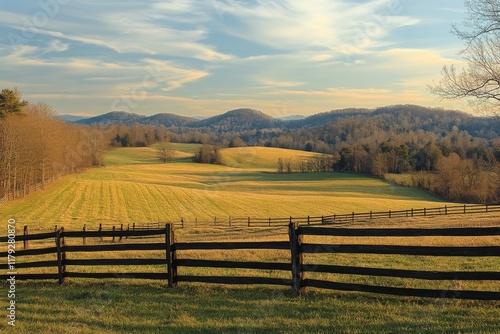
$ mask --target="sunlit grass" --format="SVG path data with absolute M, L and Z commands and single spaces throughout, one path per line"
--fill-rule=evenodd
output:
M 311 154 L 306 152 L 264 148 L 240 148 L 223 150 L 224 155 L 236 161 L 245 161 L 236 167 L 198 164 L 178 160 L 171 163 L 159 163 L 155 160 L 153 148 L 121 148 L 109 152 L 106 159 L 108 165 L 67 176 L 48 185 L 44 191 L 34 193 L 22 200 L 5 203 L 0 214 L 0 219 L 16 218 L 20 224 L 43 227 L 62 226 L 73 229 L 79 229 L 85 224 L 95 229 L 99 223 L 110 224 L 178 221 L 182 219 L 188 224 L 211 222 L 216 218 L 226 222 L 231 217 L 298 217 L 317 216 L 358 212 L 398 210 L 440 206 L 445 205 L 435 197 L 417 189 L 397 186 L 381 180 L 360 175 L 343 173 L 306 173 L 278 174 L 266 166 L 271 166 L 279 155 L 291 157 Z M 184 144 L 176 147 L 184 150 L 177 155 L 191 154 L 195 147 Z

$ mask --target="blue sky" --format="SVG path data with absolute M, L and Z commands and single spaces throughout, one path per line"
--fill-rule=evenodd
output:
M 47 102 L 61 114 L 94 115 L 114 110 L 122 110 L 148 115 L 165 112 L 189 116 L 209 116 L 240 107 L 254 108 L 276 117 L 297 114 L 307 115 L 347 107 L 374 107 L 405 103 L 427 106 L 468 110 L 465 101 L 440 101 L 428 92 L 426 85 L 439 80 L 442 66 L 462 63 L 458 53 L 463 43 L 449 33 L 451 24 L 461 22 L 465 16 L 462 0 L 280 0 L 177 0 L 173 1 L 25 0 L 19 1 L 2 1 L 0 5 L 0 59 L 2 66 L 0 81 L 1 88 L 19 87 L 27 100 Z

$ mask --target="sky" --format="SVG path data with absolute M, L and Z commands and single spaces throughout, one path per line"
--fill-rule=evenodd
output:
M 242 107 L 258 109 L 272 116 L 307 115 L 349 107 L 373 108 L 397 104 L 410 104 L 468 111 L 465 101 L 441 101 L 428 92 L 427 85 L 439 81 L 443 65 L 462 64 L 459 52 L 465 44 L 450 33 L 451 24 L 463 22 L 465 10 L 462 0 L 161 0 L 121 0 L 25 0 L 0 2 L 0 88 L 18 87 L 27 101 L 48 103 L 60 114 L 90 116 L 118 110 L 147 115 L 163 113 L 205 117 Z

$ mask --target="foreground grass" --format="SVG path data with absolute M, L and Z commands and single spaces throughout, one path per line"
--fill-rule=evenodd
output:
M 500 302 L 465 301 L 400 297 L 310 289 L 302 296 L 292 296 L 289 287 L 207 285 L 181 282 L 177 288 L 166 288 L 167 282 L 135 279 L 68 279 L 61 287 L 53 281 L 18 282 L 16 292 L 17 318 L 15 332 L 20 333 L 304 333 L 499 333 Z M 318 254 L 305 257 L 306 262 L 391 268 L 450 271 L 455 270 L 500 270 L 498 260 L 494 258 L 479 258 L 463 259 L 430 257 L 357 255 L 339 254 L 335 255 Z M 233 228 L 212 227 L 202 228 L 176 229 L 175 234 L 178 241 L 226 241 L 287 240 L 287 228 Z M 419 287 L 438 289 L 471 289 L 499 291 L 497 282 L 432 282 L 413 280 L 308 273 L 306 277 L 317 277 L 328 280 L 392 286 Z M 328 237 L 308 237 L 304 242 L 393 244 L 436 245 L 465 245 L 498 244 L 500 236 L 488 238 L 463 237 L 459 238 L 345 238 L 338 240 Z M 289 262 L 289 251 L 278 250 L 274 251 L 243 250 L 239 251 L 179 251 L 177 257 L 184 258 L 244 261 Z M 495 226 L 497 216 L 484 214 L 465 221 L 456 217 L 381 221 L 377 224 L 382 227 L 422 227 Z M 256 276 L 289 278 L 290 272 L 193 268 L 180 267 L 179 274 L 188 275 Z M 76 268 L 72 266 L 69 271 L 129 272 L 138 271 L 165 272 L 164 266 L 151 266 L 139 269 L 113 266 Z M 77 258 L 121 258 L 124 253 L 114 252 L 108 253 L 79 253 Z M 129 255 L 135 257 L 164 258 L 163 250 Z M 13 332 L 5 319 L 0 324 L 0 332 Z M 80 239 L 66 239 L 68 245 L 82 244 Z M 8 300 L 0 297 L 0 309 L 6 309 Z M 6 282 L 1 282 L 0 289 L 7 291 Z M 356 227 L 366 227 L 370 224 L 357 224 Z M 149 242 L 154 240 L 145 239 L 134 241 Z M 102 242 L 109 243 L 111 238 L 105 238 Z M 77 254 L 68 254 L 70 259 Z
M 32 282 L 19 282 L 18 289 L 16 329 L 10 331 L 5 320 L 0 323 L 0 332 L 34 333 L 239 333 L 498 333 L 498 319 L 500 315 L 500 303 L 494 302 L 457 301 L 373 296 L 359 293 L 341 293 L 321 291 L 312 291 L 301 297 L 292 296 L 286 288 L 248 287 L 184 285 L 172 289 L 166 288 L 164 282 L 138 281 L 84 281 L 74 280 L 61 286 L 54 283 Z M 2 300 L 0 307 L 5 310 L 6 303 Z

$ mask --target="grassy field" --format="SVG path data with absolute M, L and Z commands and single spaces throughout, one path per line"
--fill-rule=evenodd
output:
M 200 145 L 177 144 L 177 160 L 167 164 L 157 163 L 155 148 L 121 148 L 109 152 L 105 159 L 106 167 L 91 169 L 78 174 L 64 177 L 48 185 L 44 191 L 33 193 L 25 199 L 6 203 L 1 207 L 0 221 L 15 217 L 19 223 L 35 227 L 62 226 L 79 229 L 85 224 L 92 228 L 101 223 L 108 224 L 179 221 L 182 217 L 186 223 L 197 221 L 213 221 L 214 217 L 224 221 L 231 217 L 300 217 L 383 210 L 394 210 L 442 206 L 437 198 L 416 189 L 396 186 L 378 179 L 352 174 L 339 173 L 281 174 L 274 173 L 278 157 L 289 158 L 305 156 L 312 154 L 300 151 L 264 148 L 238 148 L 222 150 L 223 161 L 230 166 L 196 164 L 186 161 Z
M 462 301 L 395 297 L 362 293 L 349 293 L 311 289 L 301 297 L 293 296 L 288 287 L 210 285 L 182 283 L 175 289 L 166 289 L 166 282 L 135 279 L 117 280 L 69 279 L 61 287 L 53 281 L 17 282 L 16 290 L 17 320 L 15 329 L 8 327 L 6 316 L 0 324 L 0 332 L 37 333 L 358 333 L 499 333 L 500 302 Z M 15 217 L 19 227 L 26 224 L 36 228 L 46 229 L 56 224 L 71 230 L 79 230 L 85 222 L 88 228 L 95 228 L 99 224 L 138 223 L 184 219 L 191 223 L 195 218 L 212 221 L 214 217 L 282 217 L 443 206 L 444 203 L 424 192 L 355 174 L 332 173 L 279 175 L 274 172 L 277 158 L 292 158 L 309 153 L 286 150 L 259 148 L 226 149 L 221 152 L 226 166 L 202 165 L 187 162 L 199 146 L 191 145 L 175 145 L 178 151 L 175 163 L 157 164 L 154 148 L 123 148 L 108 152 L 106 166 L 63 178 L 47 186 L 43 192 L 34 193 L 26 199 L 3 204 L 0 208 L 0 221 Z M 435 257 L 338 255 L 306 255 L 306 262 L 422 270 L 500 270 L 497 258 L 445 259 Z M 286 228 L 194 227 L 176 230 L 177 241 L 287 240 Z M 443 289 L 473 289 L 499 291 L 497 282 L 440 282 L 311 273 L 307 276 L 344 282 Z M 453 216 L 419 219 L 376 220 L 377 226 L 397 227 L 432 226 L 492 226 L 498 224 L 498 217 L 486 214 L 479 217 Z M 289 262 L 289 251 L 244 250 L 221 252 L 186 251 L 178 255 L 183 258 L 248 261 Z M 380 238 L 350 239 L 351 243 L 360 242 L 400 244 L 460 245 L 499 244 L 500 236 L 488 239 L 455 238 L 445 241 L 438 238 Z M 180 268 L 181 275 L 253 275 L 289 278 L 289 272 L 218 269 Z M 137 267 L 81 267 L 77 271 L 133 272 Z M 125 255 L 117 252 L 112 254 L 100 253 L 81 253 L 79 258 L 117 258 Z M 155 258 L 164 257 L 164 252 L 134 252 L 129 256 Z M 164 272 L 163 266 L 149 266 L 139 271 Z M 343 240 L 317 238 L 305 242 L 348 242 Z M 0 308 L 6 310 L 8 300 L 4 296 L 0 301 Z M 31 261 L 48 260 L 43 256 L 34 256 Z M 0 288 L 8 291 L 7 282 L 2 282 Z M 71 240 L 70 244 L 80 244 L 82 240 Z

